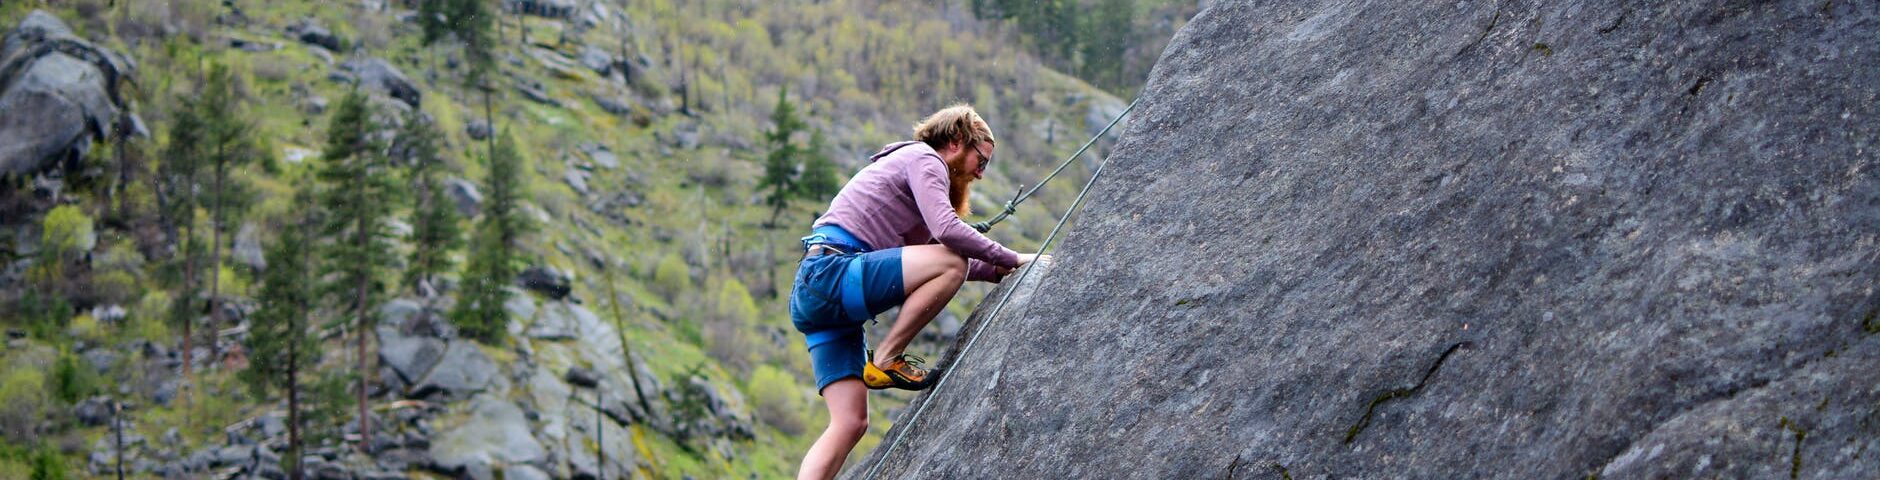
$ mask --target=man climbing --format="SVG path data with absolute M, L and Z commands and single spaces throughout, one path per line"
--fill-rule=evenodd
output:
M 962 104 L 942 109 L 914 126 L 914 140 L 885 145 L 837 194 L 826 213 L 814 221 L 812 234 L 802 240 L 806 251 L 791 288 L 790 311 L 794 326 L 805 335 L 818 388 L 830 411 L 830 425 L 805 455 L 798 479 L 832 479 L 867 427 L 866 395 L 868 389 L 925 390 L 934 378 L 920 367 L 920 358 L 903 353 L 906 346 L 947 304 L 966 280 L 995 282 L 1038 256 L 1017 253 L 982 235 L 961 220 L 968 212 L 969 185 L 983 176 L 997 146 L 990 128 L 971 106 Z M 888 334 L 875 351 L 865 349 L 862 323 L 897 305 L 901 308 Z

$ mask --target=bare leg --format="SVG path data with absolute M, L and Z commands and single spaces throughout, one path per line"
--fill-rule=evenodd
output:
M 887 365 L 890 359 L 901 354 L 919 331 L 933 319 L 957 293 L 966 276 L 966 260 L 943 245 L 921 245 L 903 248 L 902 257 L 903 278 L 906 298 L 889 333 L 875 351 L 875 357 L 871 360 L 878 366 Z
M 854 446 L 867 430 L 866 387 L 859 378 L 850 377 L 835 381 L 824 388 L 822 394 L 830 412 L 830 424 L 806 454 L 797 476 L 797 480 L 825 480 L 834 478 Z

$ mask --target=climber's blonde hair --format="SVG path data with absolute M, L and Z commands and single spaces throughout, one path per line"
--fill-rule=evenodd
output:
M 996 139 L 984 119 L 968 104 L 960 103 L 939 110 L 913 126 L 914 139 L 921 141 L 938 150 L 950 145 L 958 145 L 964 149 L 979 144 L 996 144 Z

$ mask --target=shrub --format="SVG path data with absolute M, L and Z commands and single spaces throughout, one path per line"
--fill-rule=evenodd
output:
M 677 254 L 669 253 L 659 261 L 654 273 L 653 278 L 654 286 L 664 295 L 669 298 L 673 298 L 689 289 L 691 285 L 691 273 L 690 268 Z
M 115 270 L 97 274 L 91 277 L 92 296 L 101 304 L 122 304 L 141 295 L 136 279 L 129 271 Z
M 762 365 L 757 367 L 750 377 L 747 391 L 753 399 L 755 410 L 759 419 L 788 435 L 798 435 L 804 432 L 806 424 L 800 387 L 793 376 L 786 371 L 770 365 Z
M 16 360 L 4 365 L 4 371 L 0 371 L 0 432 L 7 441 L 17 444 L 37 438 L 32 428 L 41 420 L 41 415 L 48 402 L 44 375 L 40 369 L 29 365 L 22 365 Z
M 758 308 L 743 284 L 734 278 L 723 277 L 715 281 L 718 285 L 708 305 L 707 314 L 703 316 L 705 346 L 713 357 L 736 369 L 748 368 L 755 353 L 756 342 L 752 339 L 751 332 L 758 314 Z
M 73 403 L 88 397 L 97 391 L 100 381 L 97 372 L 88 365 L 84 365 L 79 357 L 68 350 L 61 352 L 53 367 L 53 392 L 55 397 L 62 402 Z
M 41 258 L 36 262 L 28 278 L 35 284 L 61 286 L 69 282 L 67 267 L 95 246 L 97 239 L 92 220 L 77 207 L 70 205 L 61 205 L 51 210 L 44 219 L 41 235 Z

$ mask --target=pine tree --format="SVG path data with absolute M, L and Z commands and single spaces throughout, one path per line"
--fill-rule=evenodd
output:
M 484 87 L 488 74 L 495 69 L 495 51 L 497 44 L 492 25 L 495 19 L 489 0 L 452 0 L 455 4 L 452 25 L 452 30 L 464 45 L 466 58 L 469 68 L 464 80 L 466 85 L 476 87 Z
M 777 218 L 788 205 L 791 199 L 798 194 L 797 173 L 802 152 L 791 138 L 806 127 L 805 122 L 797 116 L 794 105 L 787 100 L 787 87 L 779 90 L 778 100 L 770 117 L 773 127 L 763 135 L 770 150 L 766 157 L 763 176 L 760 180 L 759 188 L 768 190 L 765 201 L 773 210 L 767 225 L 775 227 Z
M 254 315 L 249 334 L 249 366 L 240 376 L 258 398 L 272 391 L 282 391 L 287 398 L 289 442 L 284 461 L 291 479 L 301 479 L 300 399 L 301 395 L 299 375 L 303 368 L 318 361 L 318 340 L 308 329 L 310 313 L 313 309 L 317 291 L 312 287 L 313 247 L 308 235 L 315 226 L 313 215 L 304 215 L 281 227 L 279 237 L 269 250 L 268 257 L 272 261 L 263 276 L 258 309 Z M 306 188 L 295 196 L 296 204 L 308 204 L 314 201 Z
M 419 0 L 419 5 L 417 11 L 417 18 L 422 30 L 422 44 L 428 46 L 445 37 L 451 33 L 452 9 L 459 0 Z
M 200 153 L 210 169 L 211 189 L 208 193 L 211 225 L 209 297 L 205 309 L 211 320 L 211 333 L 219 326 L 220 275 L 222 259 L 223 236 L 230 213 L 245 203 L 246 192 L 239 183 L 229 177 L 230 170 L 252 161 L 258 154 L 249 138 L 250 124 L 243 116 L 239 95 L 235 90 L 233 74 L 227 66 L 218 63 L 212 66 L 199 99 L 194 105 L 204 128 Z M 216 342 L 211 340 L 212 351 L 219 353 Z
M 435 293 L 434 276 L 451 269 L 451 253 L 462 247 L 459 217 L 440 181 L 438 170 L 444 166 L 438 147 L 440 135 L 433 124 L 418 110 L 414 109 L 407 117 L 400 131 L 395 150 L 409 169 L 408 175 L 414 190 L 412 244 L 413 248 L 403 283 L 421 295 Z
M 1120 87 L 1123 82 L 1124 56 L 1127 46 L 1135 37 L 1133 21 L 1135 7 L 1133 0 L 1100 0 L 1097 5 L 1083 21 L 1082 32 L 1078 35 L 1081 64 L 1079 69 L 1082 77 L 1101 87 L 1112 89 Z
M 515 147 L 513 137 L 505 130 L 498 141 L 490 159 L 485 187 L 489 194 L 471 246 L 471 258 L 463 275 L 462 288 L 450 316 L 466 336 L 488 343 L 502 341 L 508 316 L 502 306 L 505 297 L 505 288 L 512 283 L 517 274 L 516 259 L 520 239 L 529 229 L 527 219 L 521 215 L 519 204 L 525 198 L 522 160 Z
M 494 66 L 495 39 L 492 31 L 493 19 L 490 0 L 422 0 L 419 9 L 419 19 L 423 32 L 422 44 L 428 46 L 449 36 L 455 36 L 457 40 L 463 43 L 470 69 L 465 78 L 465 85 L 480 86 L 485 76 Z
M 388 227 L 390 209 L 400 195 L 391 163 L 374 135 L 377 130 L 364 94 L 355 89 L 336 108 L 330 122 L 327 146 L 317 175 L 323 186 L 319 201 L 328 213 L 319 234 L 327 240 L 326 262 L 321 277 L 331 279 L 322 292 L 334 302 L 342 314 L 353 319 L 357 343 L 357 393 L 362 448 L 370 443 L 371 433 L 369 422 L 366 385 L 371 372 L 366 338 L 373 326 L 373 317 L 384 290 L 381 278 L 385 265 L 393 263 L 392 234 Z
M 809 146 L 805 153 L 803 171 L 797 183 L 799 198 L 810 200 L 825 200 L 835 195 L 840 189 L 840 181 L 837 177 L 837 167 L 827 153 L 826 139 L 822 129 L 815 129 L 812 134 Z
M 170 320 L 182 328 L 181 364 L 185 381 L 191 377 L 193 345 L 191 331 L 196 316 L 193 302 L 199 294 L 196 267 L 201 253 L 195 229 L 197 210 L 202 204 L 200 189 L 203 159 L 201 145 L 205 135 L 203 122 L 193 109 L 185 108 L 175 113 L 167 145 L 162 153 L 157 189 L 160 219 L 166 234 L 181 252 L 166 269 L 179 288 L 170 310 Z

